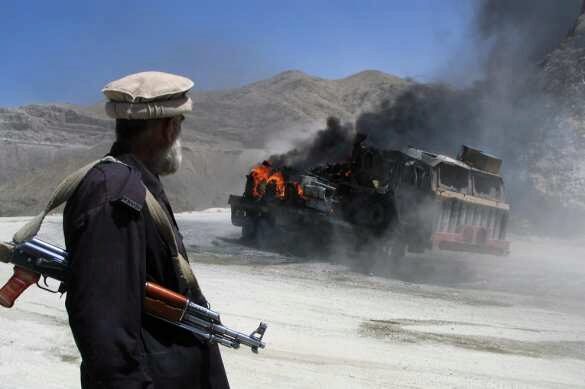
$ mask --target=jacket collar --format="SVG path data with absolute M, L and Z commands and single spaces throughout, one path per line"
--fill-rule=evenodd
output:
M 163 186 L 158 175 L 153 174 L 147 167 L 132 154 L 130 152 L 130 148 L 126 145 L 120 142 L 115 142 L 108 154 L 128 165 L 140 173 L 143 183 L 154 196 L 158 198 L 166 198 Z

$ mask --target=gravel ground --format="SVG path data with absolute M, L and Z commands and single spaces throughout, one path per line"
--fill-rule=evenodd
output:
M 513 254 L 506 258 L 444 254 L 409 256 L 404 262 L 390 266 L 382 264 L 373 276 L 354 272 L 346 265 L 315 258 L 304 260 L 258 251 L 219 238 L 236 238 L 240 230 L 230 225 L 228 211 L 217 209 L 179 215 L 178 219 L 185 237 L 194 269 L 213 308 L 221 312 L 226 325 L 248 333 L 262 320 L 269 323 L 266 349 L 255 355 L 245 350 L 222 350 L 233 388 L 443 388 L 585 388 L 585 305 L 583 301 L 585 286 L 584 242 L 517 239 L 513 242 Z M 35 288 L 26 292 L 12 309 L 0 311 L 0 389 L 57 388 L 78 388 L 79 356 L 71 337 L 62 298 Z M 60 243 L 60 218 L 52 215 L 41 234 L 48 240 Z M 6 240 L 26 218 L 0 218 L 0 239 Z M 11 271 L 10 266 L 0 266 L 0 279 L 7 280 Z

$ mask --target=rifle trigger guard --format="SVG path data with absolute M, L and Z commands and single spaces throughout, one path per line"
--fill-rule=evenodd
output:
M 45 286 L 41 286 L 39 283 L 40 280 L 36 282 L 37 287 L 38 287 L 43 290 L 47 291 L 51 293 L 59 293 L 59 289 L 55 290 L 50 289 L 48 284 L 47 281 L 48 277 L 47 276 L 43 276 L 43 282 Z

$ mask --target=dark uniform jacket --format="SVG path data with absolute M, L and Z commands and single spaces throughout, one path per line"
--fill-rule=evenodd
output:
M 118 163 L 104 162 L 91 169 L 67 204 L 64 213 L 64 234 L 72 262 L 71 277 L 66 283 L 67 291 L 66 305 L 73 335 L 82 357 L 81 378 L 83 388 L 124 389 L 160 389 L 229 388 L 221 357 L 217 345 L 206 345 L 187 332 L 143 313 L 144 281 L 152 281 L 182 294 L 190 295 L 194 303 L 207 304 L 204 296 L 199 292 L 188 290 L 175 271 L 167 243 L 163 241 L 146 207 L 144 183 L 165 209 L 175 228 L 180 251 L 187 258 L 170 205 L 158 178 L 152 174 L 119 143 L 115 143 L 110 153 L 128 166 Z

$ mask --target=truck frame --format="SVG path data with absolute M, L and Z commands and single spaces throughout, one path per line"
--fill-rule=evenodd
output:
M 385 150 L 364 146 L 362 138 L 355 143 L 351 158 L 347 162 L 319 167 L 301 172 L 286 168 L 278 170 L 280 181 L 270 178 L 262 181 L 252 172 L 247 178 L 246 190 L 242 196 L 231 195 L 229 199 L 232 223 L 242 227 L 242 237 L 256 242 L 260 247 L 281 246 L 305 247 L 307 251 L 326 248 L 334 237 L 351 243 L 358 251 L 371 244 L 386 248 L 391 257 L 400 258 L 407 252 L 423 252 L 427 250 L 447 250 L 506 256 L 510 251 L 510 242 L 505 239 L 510 207 L 505 201 L 503 180 L 500 174 L 501 160 L 468 146 L 463 146 L 458 158 L 454 158 L 409 147 L 403 150 Z M 274 174 L 275 170 L 266 161 L 263 166 Z

